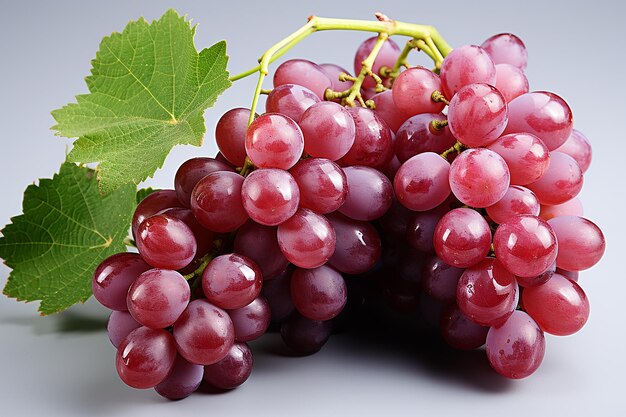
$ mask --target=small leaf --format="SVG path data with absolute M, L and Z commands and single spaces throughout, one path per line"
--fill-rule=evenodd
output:
M 91 282 L 93 271 L 103 259 L 115 253 L 126 251 L 123 240 L 128 234 L 128 228 L 135 204 L 136 194 L 134 185 L 127 185 L 104 196 L 99 193 L 93 170 L 70 163 L 63 163 L 58 174 L 51 179 L 41 179 L 38 185 L 31 185 L 24 191 L 23 214 L 12 218 L 10 223 L 3 230 L 0 239 L 0 256 L 8 267 L 13 268 L 4 290 L 4 294 L 20 301 L 41 300 L 39 310 L 43 315 L 59 312 L 78 302 L 84 302 L 91 294 Z
M 178 144 L 201 145 L 205 129 L 203 112 L 215 103 L 217 97 L 231 85 L 228 79 L 226 45 L 224 40 L 198 53 L 193 42 L 195 27 L 174 11 L 169 9 L 159 20 L 150 24 L 143 19 L 128 24 L 122 33 L 115 33 L 103 39 L 92 65 L 91 75 L 85 78 L 90 94 L 76 96 L 77 102 L 51 112 L 57 123 L 53 128 L 60 135 L 71 138 L 78 137 L 68 157 L 68 162 L 99 163 L 97 170 L 101 191 L 109 192 L 127 183 L 137 184 L 154 174 L 163 164 L 172 147 Z
M 137 190 L 136 195 L 136 203 L 138 204 L 145 198 L 149 195 L 157 191 L 158 191 L 158 189 L 154 189 L 151 187 L 141 189 Z

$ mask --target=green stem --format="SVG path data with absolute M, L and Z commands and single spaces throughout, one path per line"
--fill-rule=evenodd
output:
M 458 140 L 453 146 L 442 153 L 439 155 L 443 157 L 443 158 L 447 160 L 448 155 L 453 152 L 455 152 L 459 154 L 468 148 L 460 142 Z
M 213 258 L 214 255 L 211 253 L 209 253 L 201 258 L 200 257 L 201 262 L 199 266 L 192 272 L 182 276 L 188 281 L 195 277 L 200 276 L 206 267 Z
M 137 246 L 135 240 L 129 237 L 125 237 L 123 240 L 124 245 L 129 246 L 127 247 L 132 247 L 137 248 Z
M 390 36 L 395 35 L 408 36 L 417 40 L 422 40 L 428 48 L 436 68 L 440 67 L 442 60 L 452 49 L 434 27 L 383 19 L 375 21 L 327 18 L 312 16 L 306 24 L 287 37 L 270 47 L 261 57 L 257 66 L 244 72 L 231 77 L 230 81 L 235 81 L 258 72 L 259 76 L 252 103 L 249 123 L 251 123 L 258 103 L 258 98 L 261 93 L 264 78 L 269 74 L 269 65 L 301 41 L 311 34 L 319 31 L 338 30 L 347 30 L 373 32 Z

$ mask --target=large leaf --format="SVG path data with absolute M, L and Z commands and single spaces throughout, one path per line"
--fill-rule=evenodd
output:
M 178 144 L 201 145 L 205 129 L 203 113 L 231 83 L 228 79 L 226 45 L 223 41 L 198 53 L 193 42 L 195 27 L 174 11 L 169 9 L 159 20 L 150 24 L 144 19 L 129 23 L 121 34 L 115 33 L 103 39 L 92 66 L 91 75 L 85 78 L 90 94 L 76 96 L 77 101 L 51 113 L 57 122 L 54 128 L 59 136 L 78 137 L 67 161 L 85 163 L 98 162 L 97 172 L 101 191 L 108 192 L 128 183 L 138 183 L 151 176 L 161 166 L 172 147 Z
M 25 191 L 22 214 L 11 219 L 12 223 L 5 227 L 0 238 L 0 256 L 8 267 L 13 268 L 4 290 L 4 294 L 22 301 L 41 300 L 39 311 L 43 314 L 51 314 L 62 310 L 78 302 L 84 302 L 91 294 L 91 281 L 94 269 L 105 257 L 126 250 L 123 240 L 128 234 L 129 223 L 136 203 L 136 193 L 134 185 L 126 185 L 104 196 L 100 194 L 92 170 L 66 162 L 52 179 L 41 179 L 38 185 L 30 185 Z

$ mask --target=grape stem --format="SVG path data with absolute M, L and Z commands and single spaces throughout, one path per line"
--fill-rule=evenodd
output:
M 435 102 L 442 102 L 446 104 L 447 105 L 449 105 L 449 102 L 444 95 L 444 94 L 437 90 L 436 90 L 432 92 L 431 99 Z
M 408 23 L 392 20 L 380 14 L 377 14 L 378 21 L 343 19 L 328 18 L 312 16 L 305 25 L 269 48 L 261 57 L 257 66 L 237 75 L 230 77 L 230 81 L 236 81 L 258 72 L 258 79 L 252 102 L 249 123 L 252 123 L 260 94 L 263 89 L 264 78 L 269 74 L 269 65 L 276 60 L 301 41 L 313 33 L 320 31 L 335 30 L 347 30 L 373 32 L 379 33 L 379 37 L 384 34 L 388 37 L 393 35 L 408 36 L 414 39 L 418 47 L 425 52 L 433 59 L 436 68 L 440 67 L 442 60 L 452 49 L 435 28 L 431 26 Z M 357 98 L 355 93 L 353 98 Z
M 125 237 L 123 240 L 124 245 L 130 247 L 137 248 L 137 246 L 135 240 L 129 237 Z
M 375 44 L 367 58 L 362 63 L 361 71 L 358 76 L 354 78 L 352 86 L 345 91 L 339 92 L 328 89 L 325 93 L 325 99 L 328 100 L 341 99 L 347 105 L 351 107 L 355 107 L 355 99 L 358 100 L 362 107 L 367 107 L 362 97 L 361 88 L 366 76 L 372 76 L 376 82 L 376 91 L 378 92 L 383 91 L 385 87 L 382 84 L 382 79 L 378 75 L 373 73 L 372 68 L 375 60 L 380 50 L 389 37 L 386 33 L 380 33 L 378 36 Z
M 197 277 L 201 275 L 209 263 L 214 257 L 213 253 L 209 253 L 200 258 L 201 262 L 199 266 L 192 272 L 182 276 L 188 281 L 189 281 L 195 277 Z
M 447 158 L 450 153 L 455 152 L 459 154 L 468 148 L 460 142 L 458 140 L 453 146 L 442 153 L 441 152 L 440 156 L 447 160 Z

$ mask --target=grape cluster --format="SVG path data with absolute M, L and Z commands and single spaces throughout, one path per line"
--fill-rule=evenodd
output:
M 487 359 L 498 373 L 510 378 L 524 378 L 535 371 L 544 357 L 545 333 L 568 335 L 576 332 L 588 321 L 589 303 L 578 282 L 578 272 L 596 264 L 604 253 L 605 243 L 601 230 L 583 216 L 578 194 L 591 159 L 591 144 L 573 126 L 572 111 L 561 97 L 546 91 L 531 92 L 524 71 L 527 60 L 525 45 L 512 34 L 499 34 L 476 46 L 461 46 L 447 55 L 437 73 L 422 67 L 410 67 L 394 75 L 391 71 L 402 52 L 391 39 L 383 43 L 372 69 L 380 78 L 366 77 L 359 92 L 366 107 L 351 107 L 327 92 L 348 91 L 358 79 L 339 66 L 295 59 L 280 64 L 274 75 L 274 89 L 267 95 L 265 114 L 251 116 L 251 110 L 237 107 L 221 116 L 214 134 L 220 151 L 215 158 L 199 157 L 186 161 L 176 173 L 173 190 L 156 190 L 138 205 L 131 224 L 139 253 L 121 253 L 108 258 L 94 271 L 93 295 L 112 311 L 108 325 L 109 338 L 117 349 L 116 366 L 122 381 L 135 388 L 152 388 L 168 399 L 184 398 L 203 382 L 227 390 L 242 384 L 252 372 L 253 357 L 247 342 L 257 339 L 275 322 L 286 345 L 302 355 L 317 352 L 330 337 L 332 319 L 349 315 L 343 307 L 380 308 L 375 300 L 382 300 L 391 308 L 408 314 L 420 310 L 425 321 L 439 326 L 443 339 L 455 349 L 476 349 L 486 344 Z M 372 50 L 376 37 L 360 45 L 355 58 L 355 73 Z

